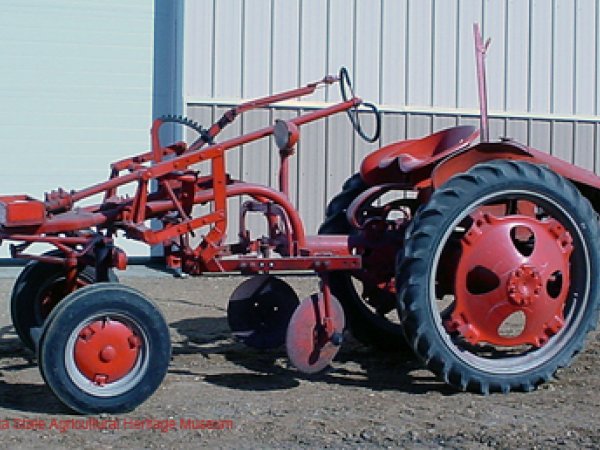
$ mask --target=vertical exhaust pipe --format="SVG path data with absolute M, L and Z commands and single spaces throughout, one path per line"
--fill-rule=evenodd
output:
M 473 28 L 475 44 L 475 48 L 477 71 L 480 113 L 480 138 L 481 142 L 489 142 L 489 125 L 488 116 L 487 93 L 486 75 L 485 68 L 485 58 L 490 42 L 489 37 L 484 44 L 478 23 L 474 23 Z

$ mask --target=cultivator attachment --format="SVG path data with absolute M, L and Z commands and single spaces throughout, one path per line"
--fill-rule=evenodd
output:
M 44 223 L 46 215 L 46 211 L 44 203 L 24 195 L 16 195 L 14 196 L 0 196 L 0 227 L 7 229 L 29 229 L 38 227 Z
M 275 348 L 284 344 L 288 323 L 299 303 L 298 297 L 292 288 L 282 280 L 271 275 L 259 275 L 246 280 L 236 288 L 229 300 L 227 311 L 227 317 L 230 328 L 234 336 L 248 346 L 261 349 Z
M 294 313 L 288 326 L 286 340 L 286 347 L 288 356 L 293 365 L 301 372 L 311 374 L 321 371 L 329 365 L 340 349 L 342 342 L 342 335 L 345 325 L 344 313 L 341 305 L 335 297 L 331 296 L 327 305 L 324 295 L 321 293 L 312 295 L 304 299 Z

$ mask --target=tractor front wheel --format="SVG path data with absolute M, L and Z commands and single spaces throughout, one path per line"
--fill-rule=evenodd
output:
M 46 320 L 40 340 L 38 355 L 40 372 L 50 389 L 69 408 L 82 414 L 111 413 L 121 413 L 131 411 L 154 393 L 166 375 L 171 355 L 169 329 L 163 316 L 157 306 L 137 290 L 120 284 L 107 282 L 84 287 L 67 296 L 59 303 Z

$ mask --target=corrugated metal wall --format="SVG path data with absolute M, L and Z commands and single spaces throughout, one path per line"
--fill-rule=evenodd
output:
M 188 114 L 206 123 L 216 119 L 223 108 L 238 101 L 302 85 L 347 66 L 351 72 L 358 95 L 381 106 L 384 112 L 381 142 L 369 146 L 354 136 L 344 114 L 302 128 L 298 154 L 293 158 L 294 198 L 311 233 L 322 219 L 325 203 L 339 190 L 343 180 L 353 173 L 366 153 L 390 141 L 423 135 L 435 130 L 460 123 L 477 123 L 477 95 L 472 32 L 472 23 L 481 22 L 484 36 L 493 38 L 487 59 L 492 138 L 509 136 L 600 173 L 600 77 L 598 67 L 600 60 L 600 6 L 597 0 L 188 0 L 185 5 L 184 72 L 184 97 Z M 277 167 L 272 143 L 266 140 L 230 154 L 230 173 L 248 180 L 273 183 Z M 227 136 L 245 132 L 339 98 L 337 89 L 324 89 L 304 102 L 287 104 L 285 108 L 255 112 L 243 118 L 227 132 Z

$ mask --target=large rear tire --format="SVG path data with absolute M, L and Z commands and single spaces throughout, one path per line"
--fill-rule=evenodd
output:
M 456 175 L 434 193 L 428 203 L 420 210 L 407 230 L 407 241 L 397 260 L 397 279 L 399 311 L 409 343 L 426 366 L 440 378 L 458 389 L 486 393 L 493 391 L 530 390 L 552 377 L 559 368 L 567 366 L 582 347 L 586 336 L 596 326 L 599 310 L 600 232 L 597 215 L 589 203 L 570 182 L 545 167 L 524 162 L 494 161 L 476 166 L 466 173 Z

